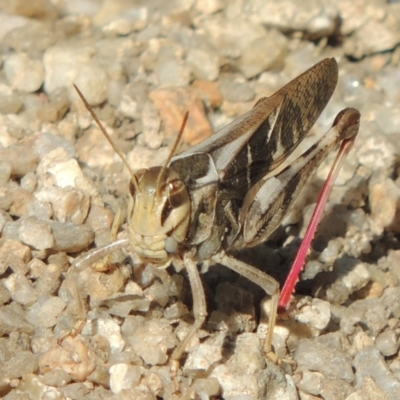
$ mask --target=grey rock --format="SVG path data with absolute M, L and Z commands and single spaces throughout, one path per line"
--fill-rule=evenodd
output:
M 3 367 L 3 372 L 6 378 L 11 379 L 20 378 L 26 375 L 33 373 L 37 370 L 38 366 L 38 361 L 36 356 L 29 351 L 21 351 L 16 354 L 13 358 L 5 363 Z
M 30 309 L 27 315 L 26 320 L 31 323 L 37 326 L 46 328 L 50 328 L 56 325 L 61 313 L 65 309 L 66 305 L 63 300 L 58 297 L 41 297 L 38 302 L 33 305 Z
M 249 101 L 254 99 L 254 92 L 248 84 L 241 75 L 226 74 L 220 76 L 218 87 L 225 101 L 230 102 L 244 102 Z
M 201 79 L 209 81 L 213 81 L 217 79 L 219 74 L 220 60 L 217 54 L 210 49 L 206 50 L 195 48 L 191 48 L 188 52 L 186 57 L 186 61 L 191 68 L 193 75 L 195 79 Z
M 383 391 L 386 395 L 386 399 L 394 399 L 398 398 L 400 391 L 400 382 L 393 376 L 379 351 L 372 347 L 366 347 L 366 348 L 357 353 L 354 359 L 353 364 L 355 371 L 356 386 L 361 386 L 365 378 L 371 377 Z
M 294 354 L 294 360 L 298 363 L 299 367 L 304 367 L 310 370 L 319 372 L 329 379 L 341 379 L 350 383 L 354 381 L 354 375 L 351 366 L 351 357 L 341 343 L 339 334 L 330 333 L 315 339 L 305 339 L 301 340 Z
M 279 70 L 282 68 L 287 51 L 287 38 L 277 30 L 272 30 L 267 32 L 265 36 L 256 39 L 250 43 L 243 51 L 241 58 L 239 59 L 238 66 L 246 78 L 252 78 L 258 75 L 265 70 Z M 263 50 L 267 48 L 271 50 L 267 52 Z
M 369 329 L 370 333 L 374 336 L 378 335 L 383 329 L 386 326 L 388 318 L 388 312 L 380 299 L 366 299 L 362 301 L 359 300 L 350 305 L 345 312 L 340 323 L 342 330 L 347 334 L 353 334 L 358 324 L 362 324 Z
M 31 334 L 35 331 L 34 326 L 28 323 L 23 316 L 13 311 L 10 307 L 2 306 L 0 309 L 0 331 L 7 334 L 11 334 L 13 332 L 21 332 Z
M 161 57 L 156 64 L 154 69 L 159 85 L 163 87 L 174 86 L 184 86 L 189 84 L 190 78 L 190 68 L 182 61 L 177 59 L 169 58 L 171 59 Z
M 305 3 L 292 0 L 286 0 L 278 2 L 271 0 L 264 1 L 260 0 L 251 0 L 245 3 L 244 11 L 248 13 L 253 21 L 264 24 L 269 27 L 274 27 L 284 32 L 299 31 L 315 39 L 331 35 L 336 28 L 339 15 L 338 11 L 334 4 L 328 1 L 319 0 L 315 0 Z
M 11 166 L 12 170 L 11 174 L 14 176 L 22 176 L 30 172 L 34 172 L 36 169 L 38 161 L 38 154 L 34 151 L 32 149 L 29 143 L 24 144 L 18 144 L 8 147 L 4 149 L 0 149 L 0 157 L 3 162 L 7 162 Z
M 71 223 L 64 223 L 53 221 L 48 221 L 54 238 L 54 245 L 53 249 L 57 251 L 76 252 L 87 248 L 92 242 L 94 238 L 94 234 L 92 229 L 86 225 L 78 225 Z
M 381 352 L 383 356 L 388 357 L 392 356 L 398 352 L 399 346 L 398 335 L 393 330 L 389 329 L 387 329 L 379 335 L 376 339 L 376 348 Z

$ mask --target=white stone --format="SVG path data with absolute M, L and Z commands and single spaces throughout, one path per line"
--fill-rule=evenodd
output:
M 75 83 L 80 89 L 85 96 L 90 105 L 96 105 L 102 103 L 106 98 L 108 79 L 104 70 L 92 59 L 96 52 L 95 47 L 89 46 L 81 46 L 63 43 L 56 45 L 46 50 L 44 57 L 44 64 L 46 71 L 45 90 L 50 93 L 61 87 L 66 87 L 69 91 L 71 100 L 75 102 L 80 101 L 72 85 Z
M 98 319 L 98 333 L 103 336 L 109 341 L 111 350 L 113 352 L 120 352 L 124 349 L 125 345 L 125 341 L 123 339 L 121 335 L 120 325 L 112 319 Z
M 24 92 L 35 92 L 42 86 L 44 79 L 44 67 L 41 60 L 35 59 L 37 60 L 31 59 L 26 53 L 20 53 L 18 54 L 12 54 L 5 59 L 3 68 L 6 76 L 11 86 L 14 88 Z
M 311 329 L 315 329 L 319 331 L 323 330 L 328 324 L 331 317 L 330 306 L 329 302 L 314 298 L 311 304 L 301 307 L 301 312 L 296 316 L 296 320 L 304 324 L 308 325 Z
M 33 304 L 37 298 L 37 294 L 35 290 L 32 286 L 30 281 L 23 275 L 18 273 L 14 273 L 4 280 L 4 285 L 9 292 L 13 300 L 18 303 L 27 306 Z
M 124 389 L 128 390 L 133 388 L 133 386 L 138 384 L 141 376 L 141 368 L 137 366 L 133 366 L 123 363 L 119 364 L 112 365 L 109 371 L 110 373 L 110 387 L 111 391 L 115 394 L 119 394 Z

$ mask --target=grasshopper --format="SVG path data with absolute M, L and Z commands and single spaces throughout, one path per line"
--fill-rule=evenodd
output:
M 161 266 L 172 264 L 184 266 L 187 272 L 193 295 L 193 311 L 195 320 L 187 335 L 171 355 L 172 362 L 178 363 L 188 343 L 204 322 L 207 315 L 206 301 L 198 267 L 200 263 L 221 264 L 259 285 L 271 298 L 271 311 L 264 351 L 268 353 L 271 347 L 279 297 L 279 285 L 276 280 L 256 268 L 233 257 L 232 253 L 241 249 L 255 246 L 265 241 L 278 226 L 290 210 L 299 194 L 313 173 L 333 148 L 343 141 L 352 143 L 358 131 L 360 115 L 357 110 L 349 108 L 340 112 L 329 131 L 291 164 L 282 169 L 283 164 L 308 133 L 333 94 L 338 78 L 338 67 L 336 61 L 332 58 L 321 61 L 290 82 L 270 97 L 261 98 L 250 111 L 202 142 L 179 154 L 174 154 L 178 139 L 169 158 L 163 165 L 133 172 L 121 154 L 116 150 L 131 174 L 127 212 L 128 239 L 123 239 L 88 254 L 75 261 L 75 267 L 84 268 L 110 252 L 127 245 L 138 255 L 141 261 Z M 106 136 L 108 135 L 77 87 L 80 96 Z M 295 283 L 285 293 L 290 295 Z

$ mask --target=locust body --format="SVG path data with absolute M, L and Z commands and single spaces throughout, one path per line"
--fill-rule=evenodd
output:
M 252 266 L 231 257 L 232 252 L 263 243 L 279 225 L 290 209 L 311 175 L 334 147 L 343 140 L 353 138 L 358 131 L 359 115 L 358 110 L 346 109 L 339 114 L 330 131 L 287 167 L 279 169 L 308 133 L 331 97 L 337 82 L 338 68 L 335 59 L 325 59 L 296 78 L 270 97 L 260 99 L 251 110 L 206 140 L 182 153 L 175 155 L 163 166 L 140 170 L 132 174 L 129 186 L 129 201 L 127 218 L 129 239 L 98 252 L 102 255 L 114 248 L 129 244 L 132 250 L 143 261 L 162 266 L 169 263 L 182 263 L 187 271 L 193 294 L 194 323 L 191 330 L 172 355 L 173 360 L 179 359 L 190 339 L 203 323 L 207 314 L 205 298 L 198 269 L 199 262 L 220 263 L 242 275 L 262 287 L 272 297 L 270 327 L 265 343 L 266 353 L 270 350 L 279 294 L 279 285 L 274 279 Z M 75 262 L 78 267 L 90 264 L 97 255 L 92 254 Z

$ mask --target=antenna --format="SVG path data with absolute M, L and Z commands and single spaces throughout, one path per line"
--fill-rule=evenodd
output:
M 133 171 L 126 160 L 124 156 L 119 150 L 116 146 L 108 133 L 99 119 L 95 113 L 93 109 L 89 104 L 84 96 L 77 86 L 73 84 L 74 87 L 85 106 L 91 115 L 102 132 L 111 145 L 122 161 L 125 166 L 128 170 L 132 177 L 134 175 Z
M 175 153 L 177 149 L 183 134 L 183 132 L 187 122 L 189 113 L 187 110 L 186 112 L 183 119 L 182 124 L 173 146 L 170 152 L 168 157 L 165 162 L 158 176 L 157 180 L 156 189 L 159 193 L 160 183 L 165 173 L 167 167 L 170 161 Z

